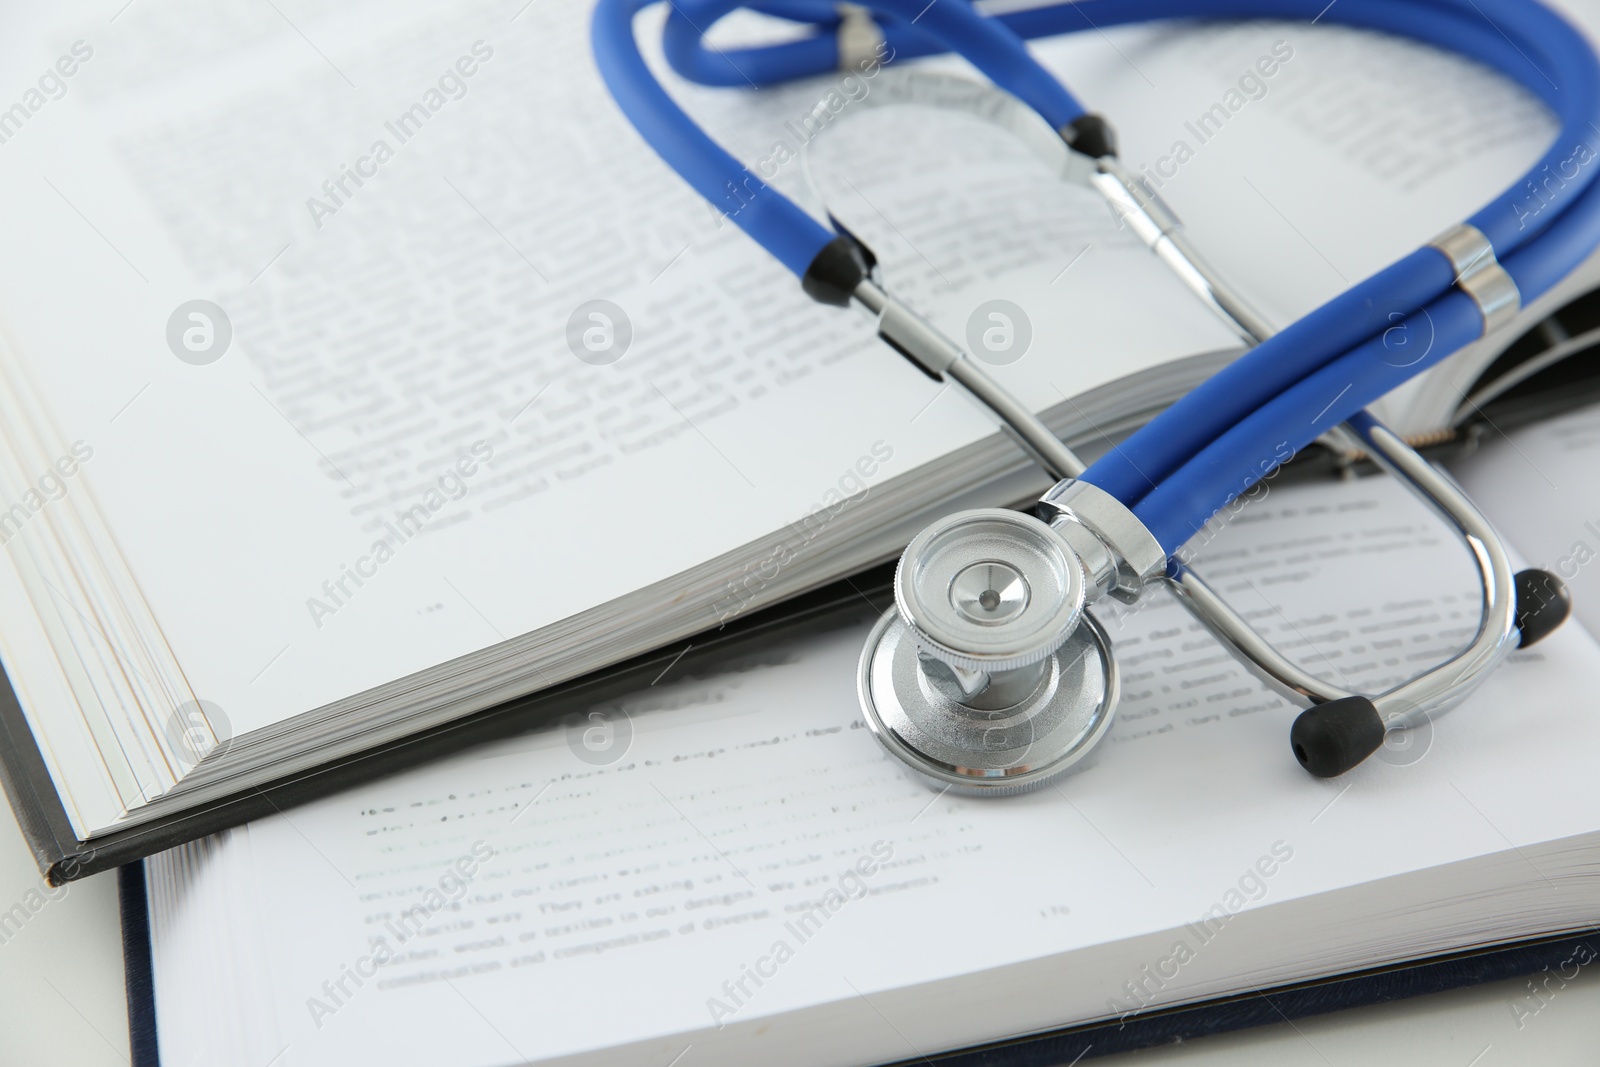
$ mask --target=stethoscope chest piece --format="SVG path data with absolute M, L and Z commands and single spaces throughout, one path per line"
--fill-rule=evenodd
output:
M 1077 556 L 1062 537 L 1038 519 L 996 508 L 954 514 L 923 531 L 905 552 L 895 578 L 896 606 L 874 626 L 860 662 L 858 685 L 865 721 L 883 745 L 933 786 L 974 794 L 1013 793 L 1038 787 L 1078 763 L 1104 735 L 1113 718 L 1118 689 L 1116 668 L 1106 633 L 1085 610 L 1085 578 Z

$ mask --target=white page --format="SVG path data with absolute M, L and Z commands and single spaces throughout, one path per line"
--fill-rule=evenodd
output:
M 861 633 L 847 632 L 772 651 L 769 664 L 726 677 L 656 687 L 627 702 L 629 747 L 616 763 L 580 760 L 585 725 L 504 743 L 249 825 L 226 839 L 227 870 L 247 870 L 256 895 L 237 905 L 260 919 L 235 932 L 242 967 L 267 971 L 275 1024 L 242 1051 L 291 1065 L 332 1064 L 372 1055 L 397 1064 L 501 1064 L 642 1040 L 638 1062 L 667 1062 L 714 1020 L 739 1026 L 781 1012 L 1183 926 L 1224 900 L 1251 908 L 1592 829 L 1600 788 L 1584 768 L 1600 731 L 1587 703 L 1600 652 L 1576 624 L 1499 670 L 1464 708 L 1331 783 L 1306 776 L 1287 752 L 1291 709 L 1267 695 L 1172 603 L 1158 596 L 1149 607 L 1108 620 L 1127 682 L 1121 717 L 1095 765 L 1052 789 L 1001 801 L 939 795 L 909 781 L 860 726 L 853 685 Z M 1360 687 L 1420 667 L 1470 636 L 1471 574 L 1435 524 L 1391 482 L 1380 480 L 1277 489 L 1225 528 L 1201 557 L 1206 572 L 1287 649 Z M 232 1047 L 226 1009 L 197 977 L 221 962 L 175 947 L 191 922 L 188 908 L 168 912 L 155 931 L 159 1031 L 174 1064 L 210 1062 Z M 786 926 L 861 857 L 879 861 L 862 899 L 846 902 L 804 943 Z M 850 1034 L 849 1059 L 873 1062 L 911 1055 L 930 1035 L 897 1033 L 892 1023 Z M 796 952 L 738 1004 L 725 988 L 787 938 Z M 1091 1003 L 1060 1004 L 1058 1022 L 1112 1012 L 1123 993 L 1112 979 Z M 427 893 L 459 858 L 472 875 L 448 883 L 450 903 L 430 908 Z M 1242 876 L 1277 850 L 1272 877 L 1238 897 Z M 420 936 L 385 925 L 417 903 L 425 908 Z M 377 971 L 377 977 L 329 988 L 351 967 Z M 162 859 L 152 864 L 157 894 L 173 884 Z M 382 942 L 397 961 L 376 969 L 368 959 Z
M 97 455 L 83 473 L 196 696 L 224 708 L 235 736 L 567 617 L 770 533 L 801 514 L 880 441 L 894 450 L 893 475 L 993 431 L 986 420 L 880 349 L 857 317 L 810 306 L 766 255 L 706 211 L 639 141 L 597 83 L 581 9 L 489 3 L 461 11 L 287 9 L 282 20 L 224 5 L 132 8 L 109 29 L 68 90 L 7 146 L 0 183 L 15 208 L 2 223 L 10 247 L 55 252 L 10 257 L 0 305 L 7 327 L 46 384 L 63 437 L 92 440 Z M 1039 407 L 1147 364 L 1227 341 L 1199 309 L 1186 302 L 1175 315 L 1075 329 L 1075 345 L 1021 385 Z M 495 51 L 456 99 L 318 229 L 304 204 L 480 39 Z M 497 457 L 370 581 L 339 599 L 324 591 L 387 534 L 381 521 L 424 501 L 457 459 L 480 443 Z M 1053 301 L 1040 331 L 1087 321 L 1120 285 L 1184 298 L 1149 258 L 1126 244 L 1104 260 L 1122 265 Z M 590 368 L 566 350 L 565 322 L 580 301 L 598 296 L 633 309 L 635 346 L 619 364 Z M 182 364 L 166 346 L 168 312 L 200 293 L 232 310 L 237 349 L 208 367 Z M 822 89 L 795 88 L 740 119 L 746 130 L 780 126 Z M 1082 202 L 1059 209 L 1064 234 L 1089 224 Z M 636 525 L 601 518 L 619 512 L 649 517 L 644 547 Z M 1011 243 L 979 230 L 965 255 Z
M 4 319 L 52 384 L 64 435 L 93 434 L 98 462 L 86 474 L 196 695 L 224 707 L 236 735 L 555 621 L 766 534 L 806 505 L 878 441 L 892 442 L 901 471 L 988 431 L 988 422 L 883 354 L 849 319 L 792 300 L 791 281 L 697 203 L 629 132 L 593 77 L 580 11 L 491 4 L 450 16 L 446 31 L 408 7 L 328 13 L 292 5 L 279 20 L 240 8 L 197 4 L 121 15 L 71 91 L 13 141 L 0 180 L 19 210 L 7 223 L 17 248 L 64 247 L 68 256 L 16 259 Z M 977 302 L 1003 293 L 1029 307 L 1042 343 L 1003 376 L 1037 407 L 1162 358 L 1226 343 L 1225 335 L 1083 193 L 1023 179 L 947 205 L 951 216 L 983 221 L 950 247 L 951 217 L 911 209 L 924 184 L 872 180 L 862 176 L 891 275 L 958 337 Z M 1506 123 L 1501 152 L 1407 185 L 1325 157 L 1303 87 L 1350 68 L 1369 41 L 1296 29 L 1297 60 L 1164 188 L 1218 259 L 1281 322 L 1337 290 L 1339 281 L 1304 268 L 1316 257 L 1358 274 L 1393 258 L 1483 199 L 1538 148 L 1539 122 Z M 1195 50 L 1167 30 L 1049 44 L 1042 51 L 1120 117 L 1133 159 L 1152 163 L 1196 95 L 1225 88 L 1280 32 L 1255 24 L 1213 33 Z M 305 201 L 479 39 L 496 49 L 466 90 L 317 229 Z M 382 515 L 418 502 L 457 457 L 481 441 L 498 463 L 320 627 L 310 604 L 372 545 Z M 765 96 L 687 91 L 696 113 L 751 154 L 808 109 L 818 89 L 803 87 Z M 634 357 L 607 369 L 581 366 L 562 347 L 568 306 L 601 290 L 635 310 Z M 201 291 L 233 308 L 239 357 L 200 369 L 176 363 L 161 331 L 167 309 Z M 1263 158 L 1298 180 L 1332 231 L 1312 234 L 1272 191 L 1246 206 L 1236 178 Z M 1376 108 L 1440 73 L 1434 64 L 1376 98 L 1357 70 L 1329 92 Z M 1525 119 L 1498 83 L 1467 80 L 1470 90 L 1439 104 L 1482 118 L 1491 96 Z M 577 521 L 622 501 L 652 520 L 648 552 L 631 524 Z M 432 377 L 410 369 L 434 344 L 450 356 Z M 1000 147 L 980 139 L 967 150 L 1009 175 Z M 730 344 L 725 327 L 755 307 L 760 313 Z M 1106 315 L 1130 291 L 1142 308 Z M 527 107 L 557 94 L 562 107 Z

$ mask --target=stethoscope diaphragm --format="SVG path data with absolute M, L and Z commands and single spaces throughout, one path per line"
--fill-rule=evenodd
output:
M 1112 723 L 1118 695 L 1118 675 L 1107 634 L 1085 610 L 1084 573 L 1076 553 L 1049 525 L 1028 516 L 997 508 L 950 515 L 924 530 L 906 550 L 896 576 L 896 606 L 875 625 L 859 663 L 858 692 L 868 727 L 888 750 L 934 787 L 983 796 L 1022 792 L 1042 785 L 1072 768 L 1093 749 Z

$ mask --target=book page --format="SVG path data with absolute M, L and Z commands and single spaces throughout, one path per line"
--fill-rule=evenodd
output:
M 21 70 L 68 56 L 76 72 L 5 144 L 6 241 L 20 252 L 1 268 L 0 322 L 42 382 L 64 445 L 81 438 L 96 449 L 81 478 L 182 671 L 183 698 L 221 708 L 235 737 L 566 619 L 760 538 L 803 514 L 866 459 L 890 452 L 868 489 L 993 431 L 988 420 L 886 353 L 857 316 L 809 305 L 779 268 L 668 172 L 618 114 L 592 69 L 583 10 L 571 5 L 226 5 L 192 2 L 134 7 L 90 31 L 80 17 L 14 45 Z M 1276 321 L 1286 321 L 1470 210 L 1538 151 L 1541 126 L 1522 98 L 1446 59 L 1401 64 L 1375 90 L 1365 36 L 1297 27 L 1276 73 L 1162 187 L 1211 254 Z M 882 254 L 888 279 L 958 339 L 986 300 L 1007 298 L 1025 309 L 1036 339 L 1027 356 L 996 372 L 1036 408 L 1176 356 L 1227 346 L 1230 339 L 1085 190 L 1064 189 L 1002 134 L 925 121 L 895 123 L 895 152 L 849 151 L 850 216 Z M 1287 31 L 1261 23 L 1191 34 L 1173 27 L 1042 44 L 1041 53 L 1119 119 L 1133 161 L 1156 168 L 1199 100 L 1223 99 Z M 1392 173 L 1332 130 L 1331 101 L 1369 112 L 1442 80 L 1457 88 L 1423 103 L 1500 135 L 1464 147 L 1460 165 Z M 757 164 L 796 134 L 829 80 L 757 95 L 673 86 L 713 131 Z M 83 747 L 83 727 L 51 718 L 78 763 L 156 758 Z M 1453 116 L 1384 136 L 1444 146 L 1462 124 Z M 866 114 L 836 132 L 849 146 L 887 144 Z M 127 658 L 91 624 L 83 639 L 109 664 Z M 165 713 L 111 707 L 107 714 L 162 723 Z M 72 627 L 94 616 L 45 603 Z
M 1120 653 L 1125 693 L 1117 724 L 1088 769 L 1025 797 L 972 800 L 913 783 L 860 725 L 854 688 L 862 628 L 773 649 L 726 675 L 659 682 L 556 730 L 504 742 L 234 830 L 223 838 L 151 860 L 159 1029 L 171 1064 L 272 1057 L 295 1067 L 377 1057 L 393 1063 L 500 1065 L 640 1042 L 609 1062 L 666 1063 L 692 1044 L 695 1063 L 747 1062 L 752 1045 L 719 1045 L 732 1032 L 756 1042 L 778 1014 L 826 1002 L 878 1005 L 855 1030 L 809 1034 L 805 1047 L 765 1048 L 762 1062 L 879 1062 L 1145 1006 L 1117 979 L 1062 997 L 1046 1019 L 992 1013 L 992 1032 L 919 1027 L 883 1007 L 891 990 L 1193 924 L 1215 908 L 1227 914 L 1590 830 L 1600 788 L 1584 766 L 1600 732 L 1588 703 L 1600 651 L 1578 624 L 1511 659 L 1456 713 L 1392 740 L 1356 772 L 1334 782 L 1306 776 L 1287 751 L 1293 709 L 1267 693 L 1161 592 L 1142 607 L 1102 615 Z M 1464 553 L 1388 479 L 1274 489 L 1219 529 L 1198 564 L 1284 650 L 1344 685 L 1376 688 L 1435 661 L 1471 636 L 1475 599 Z M 247 1010 L 220 991 L 239 969 L 261 984 Z M 249 1034 L 230 1022 L 243 1009 L 252 1015 Z
M 9 340 L 39 377 L 64 444 L 82 438 L 95 452 L 72 488 L 101 511 L 182 672 L 187 696 L 222 710 L 235 737 L 559 621 L 773 533 L 873 467 L 871 487 L 994 431 L 991 423 L 874 342 L 864 318 L 807 302 L 780 268 L 670 174 L 618 113 L 592 67 L 585 12 L 577 5 L 284 5 L 187 3 L 132 7 L 104 26 L 46 29 L 16 48 L 23 70 L 80 52 L 67 89 L 6 142 L 0 184 L 9 200 L 0 315 Z M 1053 278 L 1093 240 L 1105 245 L 1084 284 L 1052 290 L 1034 359 L 1008 375 L 1039 408 L 1163 359 L 1226 346 L 1229 339 L 1087 195 L 1060 197 L 1053 178 L 1038 167 L 1011 179 L 1003 215 L 940 246 L 948 281 L 906 288 L 928 305 L 1018 273 Z M 758 142 L 816 104 L 826 80 L 751 101 L 711 90 L 687 94 L 713 126 Z M 1123 288 L 1155 293 L 1177 311 L 1129 324 L 1092 315 Z M 946 184 L 973 204 L 1008 158 L 990 139 L 969 148 L 989 168 Z M 608 310 L 614 353 L 586 348 L 600 307 Z M 893 199 L 873 187 L 890 218 L 922 189 L 904 180 Z M 921 246 L 944 220 L 903 218 L 903 231 Z M 114 662 L 117 643 L 91 631 L 85 638 Z M 45 603 L 73 626 L 94 615 Z M 1073 327 L 1072 350 L 1042 342 Z M 53 717 L 43 731 L 82 729 Z

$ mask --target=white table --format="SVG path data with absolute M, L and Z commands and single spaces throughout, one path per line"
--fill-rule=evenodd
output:
M 1600 963 L 1592 965 L 1519 1028 L 1512 1005 L 1528 993 L 1523 979 L 1296 1021 L 1095 1061 L 1117 1067 L 1164 1067 L 1168 1065 L 1248 1067 L 1301 1063 L 1364 1067 L 1397 1063 L 1420 1067 L 1497 1067 L 1522 1064 L 1591 1065 L 1600 1062 Z M 129 1062 L 116 876 L 102 873 L 61 890 L 0 946 L 0 1065 L 70 1064 L 74 1067 L 108 1067 Z M 0 805 L 0 913 L 44 888 L 7 806 Z

